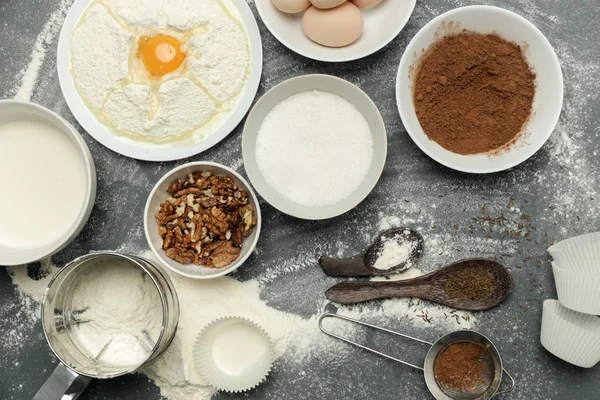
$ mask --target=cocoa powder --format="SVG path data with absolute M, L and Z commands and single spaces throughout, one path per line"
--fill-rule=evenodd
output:
M 535 89 L 535 75 L 531 70 L 519 45 L 505 40 L 494 34 L 481 34 L 465 31 L 458 34 L 447 36 L 432 45 L 421 58 L 414 85 L 413 99 L 419 121 L 427 136 L 449 151 L 463 155 L 490 152 L 514 143 L 531 115 Z
M 434 371 L 435 379 L 442 388 L 456 392 L 469 393 L 479 393 L 487 389 L 491 383 L 488 377 L 490 373 L 487 362 L 482 361 L 490 357 L 487 351 L 481 344 L 473 342 L 456 342 L 447 346 L 436 359 L 434 365 Z

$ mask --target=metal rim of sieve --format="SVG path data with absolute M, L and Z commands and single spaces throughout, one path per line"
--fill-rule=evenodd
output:
M 494 344 L 485 336 L 477 332 L 465 330 L 452 332 L 440 338 L 433 343 L 355 319 L 341 315 L 330 313 L 325 313 L 320 316 L 318 323 L 320 330 L 326 334 L 370 352 L 411 367 L 423 371 L 426 385 L 431 394 L 438 400 L 488 400 L 497 395 L 508 393 L 514 389 L 516 380 L 503 368 L 500 355 Z M 483 345 L 494 362 L 494 377 L 484 392 L 476 395 L 466 396 L 446 390 L 439 385 L 435 377 L 434 368 L 436 357 L 449 345 L 458 342 L 474 342 Z M 423 367 L 402 360 L 338 335 L 324 328 L 322 323 L 325 318 L 336 318 L 398 336 L 430 346 L 425 358 Z M 506 374 L 510 381 L 510 386 L 506 389 L 499 391 L 502 381 L 502 374 Z
M 171 281 L 161 270 L 147 260 L 110 251 L 103 251 L 78 257 L 60 269 L 50 281 L 46 289 L 42 303 L 42 314 L 41 318 L 43 330 L 47 343 L 54 354 L 65 367 L 77 374 L 92 378 L 105 379 L 119 376 L 134 372 L 146 363 L 154 359 L 164 352 L 172 341 L 176 332 L 179 313 L 179 305 L 175 290 Z M 159 294 L 163 313 L 160 333 L 154 346 L 145 360 L 137 366 L 124 368 L 120 371 L 108 374 L 94 373 L 83 367 L 73 358 L 59 350 L 58 336 L 51 332 L 56 329 L 57 322 L 54 316 L 54 307 L 50 310 L 52 299 L 58 293 L 70 289 L 63 285 L 63 278 L 77 270 L 87 266 L 89 262 L 102 259 L 108 257 L 114 257 L 128 262 L 149 277 Z M 168 320 L 175 314 L 175 320 Z M 170 302 L 166 297 L 171 294 Z M 156 275 L 160 275 L 160 282 Z

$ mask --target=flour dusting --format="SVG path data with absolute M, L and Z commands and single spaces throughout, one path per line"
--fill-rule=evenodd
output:
M 74 0 L 61 0 L 57 10 L 53 12 L 36 39 L 33 50 L 32 50 L 29 63 L 24 69 L 20 71 L 16 79 L 19 82 L 13 91 L 15 100 L 26 101 L 31 101 L 37 83 L 40 71 L 45 59 L 48 48 L 53 42 L 56 35 L 60 30 L 70 7 Z

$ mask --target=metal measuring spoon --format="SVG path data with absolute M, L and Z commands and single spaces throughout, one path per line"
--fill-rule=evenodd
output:
M 338 277 L 379 276 L 388 275 L 404 271 L 412 266 L 422 256 L 424 245 L 424 241 L 422 236 L 417 232 L 411 229 L 402 227 L 398 227 L 382 232 L 379 236 L 375 238 L 374 243 L 360 254 L 347 258 L 337 258 L 322 256 L 319 260 L 319 264 L 325 273 L 330 276 Z M 397 235 L 403 235 L 403 240 L 416 243 L 406 261 L 386 270 L 373 268 L 382 250 L 386 239 L 394 240 Z
M 356 281 L 337 284 L 326 291 L 325 295 L 331 301 L 344 304 L 352 304 L 377 299 L 408 297 L 419 298 L 432 301 L 458 309 L 475 311 L 484 310 L 494 307 L 506 298 L 513 288 L 513 284 L 511 276 L 507 269 L 496 261 L 486 259 L 474 258 L 459 261 L 441 268 L 436 271 L 420 277 L 399 281 Z M 452 297 L 444 291 L 443 284 L 454 273 L 466 269 L 476 267 L 483 268 L 493 273 L 496 281 L 496 287 L 493 293 L 485 299 L 477 301 Z

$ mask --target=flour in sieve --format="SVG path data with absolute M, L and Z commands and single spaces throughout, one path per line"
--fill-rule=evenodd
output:
M 259 170 L 269 185 L 281 195 L 298 204 L 315 207 L 334 204 L 350 196 L 360 185 L 366 177 L 373 158 L 373 142 L 369 126 L 365 118 L 355 106 L 338 95 L 320 91 L 307 91 L 289 97 L 278 104 L 267 114 L 259 130 L 256 143 L 256 158 Z
M 71 302 L 72 310 L 85 310 L 80 314 L 79 319 L 87 322 L 78 324 L 72 331 L 72 339 L 84 353 L 93 357 L 101 353 L 99 360 L 113 366 L 129 367 L 138 365 L 147 359 L 160 336 L 163 313 L 159 293 L 151 279 L 140 270 L 121 260 L 116 261 L 111 258 L 99 262 L 82 273 L 77 279 L 73 292 Z

